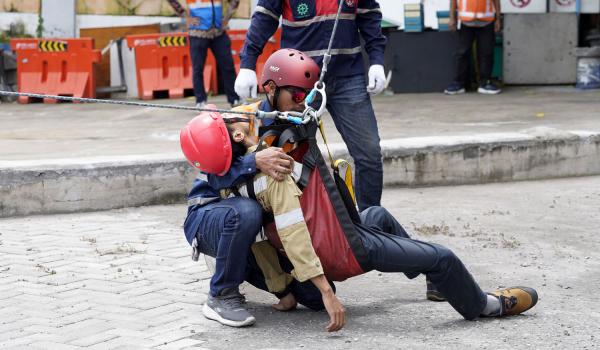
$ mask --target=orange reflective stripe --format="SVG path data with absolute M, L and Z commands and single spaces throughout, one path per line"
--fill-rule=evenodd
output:
M 461 21 L 467 22 L 476 20 L 489 22 L 494 20 L 495 16 L 495 10 L 493 0 L 459 0 L 458 7 L 458 14 Z

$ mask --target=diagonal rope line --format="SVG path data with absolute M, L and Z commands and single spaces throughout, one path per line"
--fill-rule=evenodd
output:
M 202 108 L 177 105 L 159 104 L 139 102 L 118 100 L 101 99 L 72 97 L 52 95 L 28 93 L 19 92 L 3 91 L 0 90 L 0 96 L 14 96 L 19 97 L 19 96 L 43 99 L 52 99 L 75 102 L 90 103 L 96 103 L 118 105 L 122 105 L 157 108 L 182 110 L 199 111 L 215 112 L 231 114 L 253 115 L 257 116 L 257 112 L 238 111 L 226 109 L 218 109 Z
M 334 24 L 328 45 L 327 51 L 324 56 L 323 60 L 322 69 L 319 80 L 319 85 L 323 82 L 327 69 L 328 64 L 331 58 L 331 51 L 333 43 L 335 37 L 341 11 L 343 4 L 342 4 L 344 0 L 340 0 L 338 6 L 338 11 L 335 19 Z

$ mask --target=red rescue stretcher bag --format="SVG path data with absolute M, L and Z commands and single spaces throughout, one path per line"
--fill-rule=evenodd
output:
M 342 281 L 370 270 L 367 261 L 367 252 L 363 244 L 355 224 L 360 224 L 359 215 L 350 191 L 336 169 L 331 171 L 323 157 L 316 141 L 317 125 L 312 122 L 306 125 L 279 124 L 260 128 L 261 146 L 264 142 L 271 146 L 281 147 L 293 157 L 297 163 L 294 170 L 294 177 L 303 194 L 300 198 L 302 211 L 310 233 L 313 246 L 320 259 L 327 278 L 334 281 Z M 265 223 L 265 232 L 272 245 L 283 251 L 281 242 L 276 232 L 275 224 L 271 221 Z

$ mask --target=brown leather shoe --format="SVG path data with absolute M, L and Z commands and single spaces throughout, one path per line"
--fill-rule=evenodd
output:
M 524 287 L 512 287 L 508 288 L 502 289 L 489 293 L 490 294 L 499 297 L 501 304 L 501 311 L 499 316 L 507 316 L 520 314 L 530 309 L 535 306 L 538 300 L 537 292 L 532 288 Z

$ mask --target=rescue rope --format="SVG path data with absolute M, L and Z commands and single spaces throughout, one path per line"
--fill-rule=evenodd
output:
M 44 99 L 51 99 L 65 101 L 87 103 L 96 103 L 118 105 L 183 110 L 213 112 L 228 114 L 252 115 L 259 119 L 280 119 L 288 121 L 298 125 L 307 123 L 313 120 L 318 124 L 320 131 L 327 149 L 332 167 L 335 165 L 325 137 L 323 125 L 320 117 L 325 111 L 326 101 L 325 85 L 323 81 L 331 58 L 331 51 L 336 32 L 343 3 L 344 0 L 340 0 L 338 4 L 338 9 L 329 41 L 327 50 L 324 55 L 321 73 L 319 78 L 314 87 L 305 99 L 305 110 L 302 112 L 282 112 L 276 111 L 268 112 L 260 111 L 252 112 L 213 108 L 204 108 L 176 105 L 150 103 L 118 100 L 106 99 L 86 98 L 52 95 L 32 93 L 7 91 L 0 90 L 0 96 L 25 97 Z M 310 106 L 318 92 L 322 96 L 321 107 L 317 110 Z M 113 43 L 109 43 L 108 47 Z
M 120 105 L 157 108 L 172 109 L 182 110 L 203 111 L 225 113 L 235 114 L 256 115 L 256 112 L 235 111 L 223 109 L 211 109 L 177 105 L 159 104 L 141 102 L 117 100 L 106 99 L 84 98 L 42 94 L 5 91 L 0 91 L 0 96 L 26 97 L 42 99 L 53 99 L 72 102 L 93 103 Z
M 328 64 L 331 58 L 331 51 L 334 38 L 336 34 L 336 31 L 339 20 L 340 15 L 344 0 L 340 0 L 338 5 L 338 9 L 335 20 L 331 36 L 328 45 L 328 47 L 323 59 L 323 63 L 319 81 L 318 80 L 319 85 L 322 84 L 326 73 Z M 317 87 L 317 85 L 314 86 Z
M 334 169 L 336 168 L 334 160 L 326 139 L 324 128 L 324 124 L 323 124 L 322 120 L 319 120 L 318 124 L 320 132 L 324 142 L 325 146 L 327 150 L 328 155 L 332 169 Z
M 305 99 L 305 109 L 304 114 L 307 115 L 312 114 L 318 126 L 326 148 L 332 169 L 336 168 L 335 163 L 328 145 L 325 134 L 323 122 L 320 117 L 324 112 L 325 106 L 326 108 L 327 99 L 324 80 L 331 57 L 331 50 L 336 33 L 340 15 L 344 0 L 340 0 L 338 4 L 338 9 L 329 41 L 327 50 L 323 58 L 322 68 L 319 79 L 315 84 L 313 88 Z M 315 111 L 313 107 L 309 106 L 314 102 L 317 94 L 320 94 L 322 98 L 321 105 L 318 111 Z
M 183 110 L 195 111 L 216 112 L 224 114 L 237 114 L 254 116 L 258 119 L 282 119 L 297 124 L 306 124 L 309 120 L 309 116 L 301 112 L 281 112 L 277 111 L 267 112 L 259 110 L 255 112 L 241 111 L 226 109 L 193 107 L 187 106 L 164 104 L 160 104 L 130 101 L 105 99 L 85 98 L 41 94 L 20 92 L 4 91 L 0 90 L 0 96 L 26 97 L 42 99 L 51 99 L 74 102 L 110 104 L 113 105 L 121 105 L 156 108 Z

